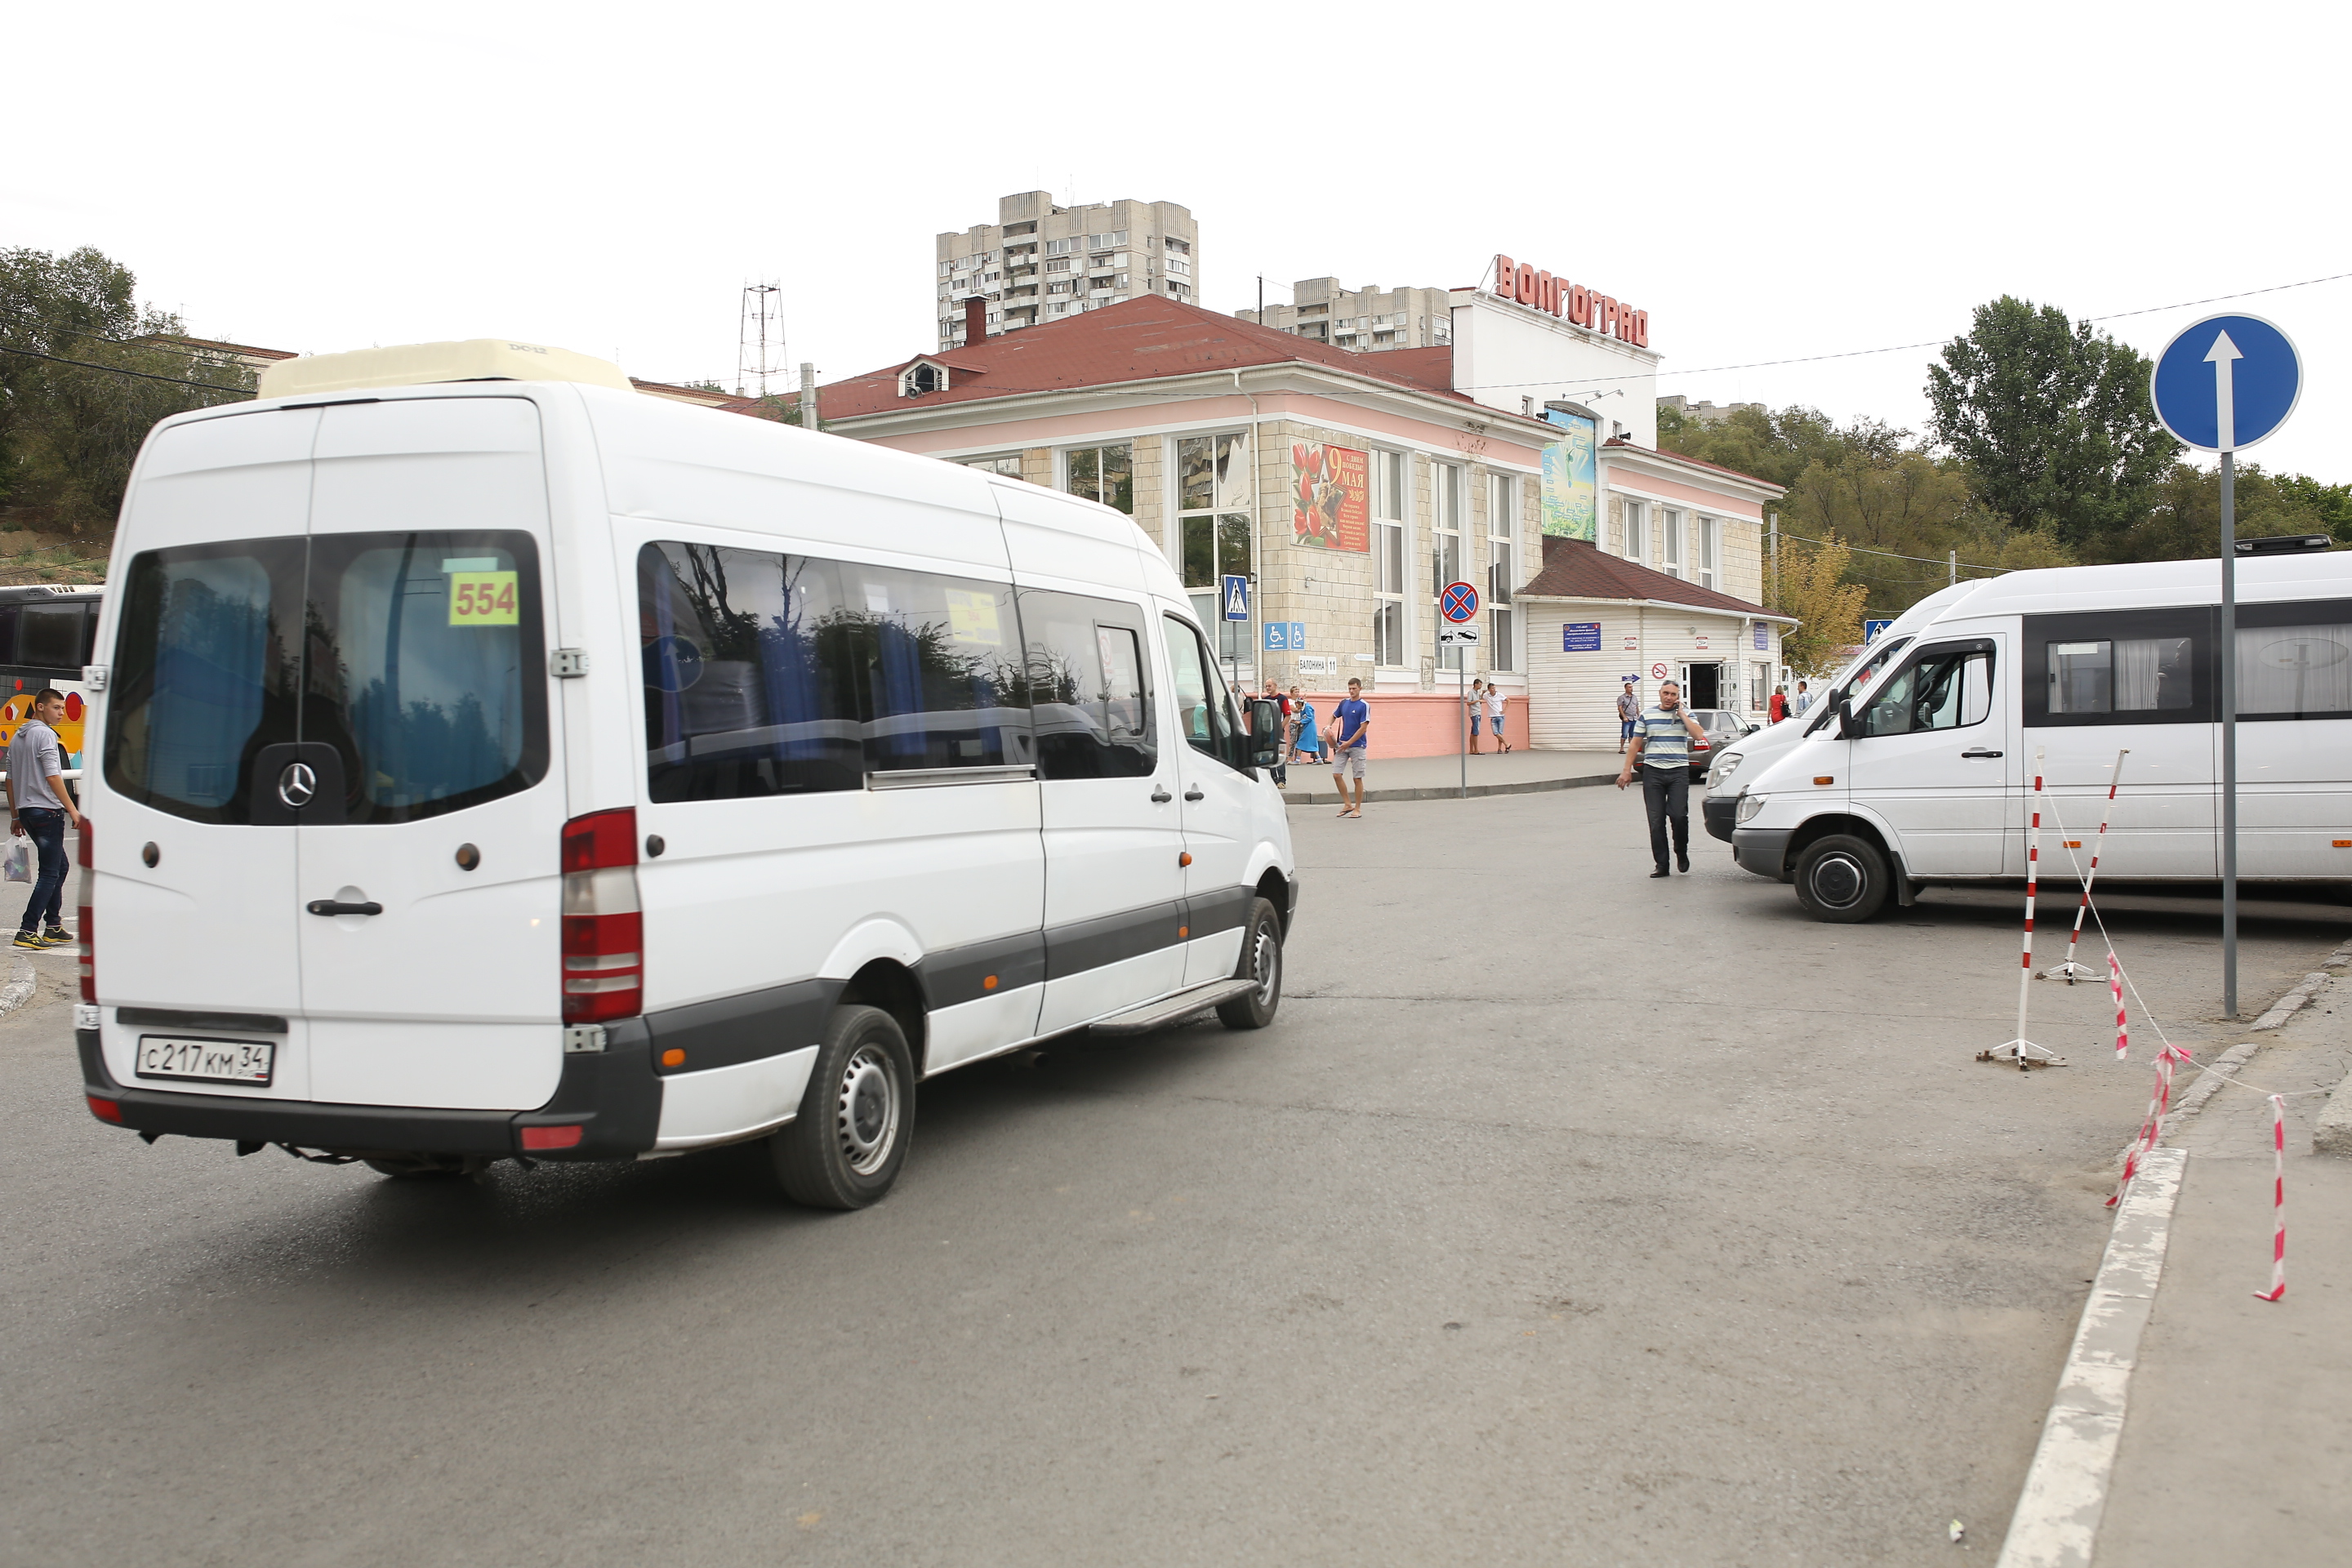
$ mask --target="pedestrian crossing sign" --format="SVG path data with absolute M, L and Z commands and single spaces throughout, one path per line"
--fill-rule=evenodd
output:
M 1223 577 L 1223 617 L 1228 621 L 1247 621 L 1250 616 L 1248 598 L 1248 580 L 1244 575 L 1229 574 Z

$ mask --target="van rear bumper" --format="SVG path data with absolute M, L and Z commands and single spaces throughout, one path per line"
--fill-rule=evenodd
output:
M 545 1105 L 530 1111 L 477 1110 L 278 1100 L 126 1087 L 113 1079 L 104 1061 L 99 1030 L 75 1031 L 89 1096 L 115 1102 L 124 1128 L 151 1137 L 169 1135 L 283 1144 L 338 1153 L 413 1153 L 498 1159 L 521 1154 L 520 1130 L 527 1126 L 581 1125 L 582 1141 L 571 1149 L 530 1152 L 533 1159 L 574 1160 L 628 1159 L 655 1147 L 663 1087 L 652 1070 L 650 1037 L 641 1018 L 608 1025 L 605 1051 L 566 1055 L 556 1092 Z

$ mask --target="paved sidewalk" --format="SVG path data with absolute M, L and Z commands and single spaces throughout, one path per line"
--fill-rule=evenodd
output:
M 2286 1565 L 2342 1562 L 2352 1556 L 2352 1494 L 2342 1483 L 2352 1457 L 2352 1159 L 2312 1152 L 2312 1125 L 2326 1100 L 2315 1097 L 2287 1100 L 2287 1292 L 2275 1305 L 2255 1299 L 2270 1284 L 2273 1229 L 2272 1112 L 2266 1099 L 2226 1084 L 2173 1142 L 2189 1152 L 2159 1284 L 2139 1354 L 2094 1561 L 2116 1568 L 2243 1562 Z M 2352 981 L 2332 980 L 2238 1072 L 2246 1083 L 2281 1093 L 2333 1087 L 2352 1068 Z
M 1468 794 L 1473 796 L 1534 792 L 1595 785 L 1613 782 L 1623 758 L 1613 751 L 1515 751 L 1502 755 L 1489 752 L 1466 758 Z M 1367 762 L 1367 802 L 1455 797 L 1460 793 L 1465 768 L 1458 755 L 1384 759 L 1375 754 Z M 1291 766 L 1283 799 L 1292 805 L 1336 805 L 1339 798 L 1329 769 L 1307 763 Z

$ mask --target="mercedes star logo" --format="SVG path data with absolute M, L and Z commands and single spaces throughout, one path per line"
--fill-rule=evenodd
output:
M 281 775 L 277 790 L 281 799 L 289 808 L 299 810 L 313 799 L 317 785 L 316 773 L 309 764 L 297 762 L 289 764 Z

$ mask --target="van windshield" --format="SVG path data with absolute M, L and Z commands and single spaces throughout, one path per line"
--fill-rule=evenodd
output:
M 536 547 L 528 534 L 505 531 L 415 531 L 250 541 L 144 552 L 131 563 L 119 626 L 103 762 L 110 786 L 157 809 L 201 822 L 249 823 L 255 757 L 265 746 L 298 741 L 332 745 L 341 760 L 344 823 L 393 823 L 454 811 L 528 787 L 544 775 L 548 752 L 543 636 Z
M 1823 729 L 1844 700 L 1866 695 L 1871 682 L 1912 639 L 1909 636 L 1885 638 L 1849 668 L 1845 677 L 1831 688 L 1825 700 L 1815 705 L 1811 721 L 1804 732 L 1809 733 Z

